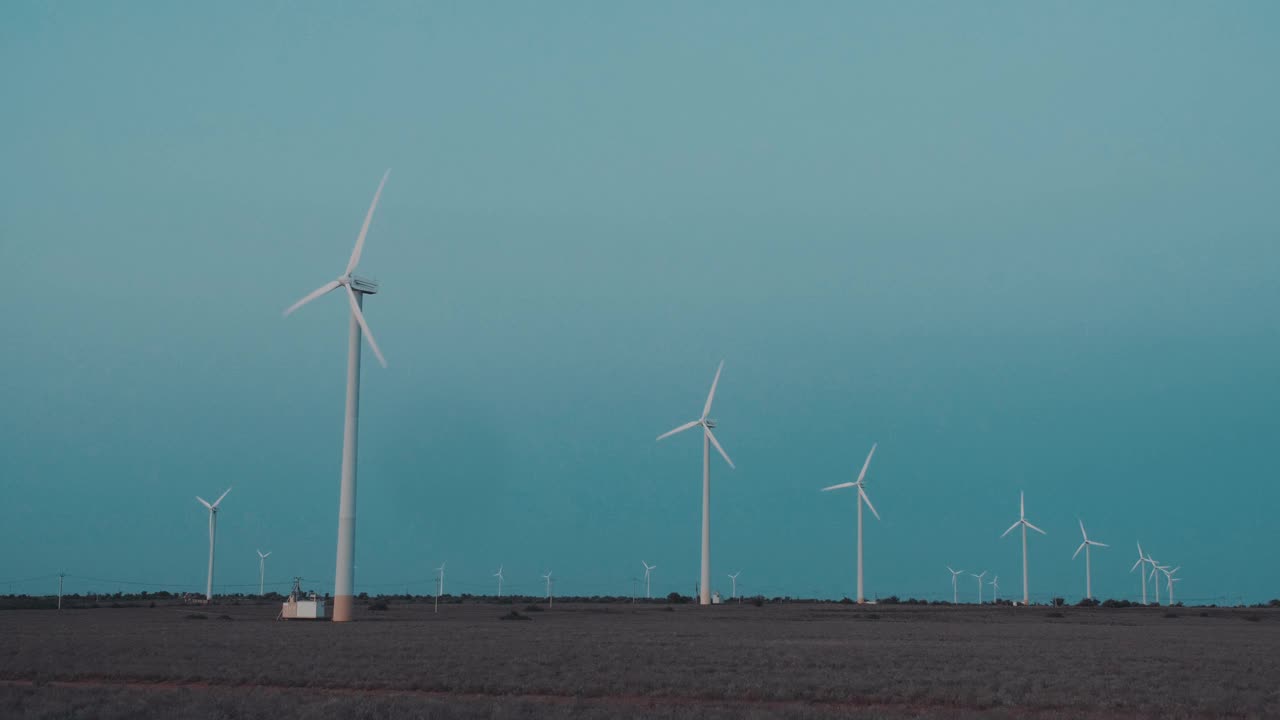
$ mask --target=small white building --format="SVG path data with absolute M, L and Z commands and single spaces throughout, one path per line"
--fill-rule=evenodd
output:
M 325 601 L 313 592 L 308 593 L 305 597 L 300 587 L 300 578 L 295 578 L 294 586 L 287 601 L 284 602 L 278 619 L 326 619 Z

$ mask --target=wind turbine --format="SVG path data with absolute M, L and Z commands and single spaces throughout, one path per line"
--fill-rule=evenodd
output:
M 1161 568 L 1161 572 L 1166 576 L 1168 596 L 1168 603 L 1171 607 L 1175 604 L 1174 597 L 1174 583 L 1181 581 L 1181 578 L 1176 578 L 1172 576 L 1180 569 L 1180 565 L 1171 569 Z
M 1081 544 L 1073 554 L 1072 558 L 1073 560 L 1077 557 L 1081 550 L 1085 550 L 1086 560 L 1086 598 L 1092 600 L 1093 596 L 1091 590 L 1091 569 L 1090 550 L 1092 546 L 1105 547 L 1109 547 L 1108 545 L 1098 542 L 1089 540 L 1084 526 L 1082 520 L 1078 518 L 1083 540 Z
M 362 310 L 363 296 L 377 293 L 378 283 L 354 275 L 373 215 L 389 173 L 389 168 L 382 178 L 362 225 L 353 250 L 343 274 L 313 291 L 285 310 L 285 317 L 307 303 L 340 287 L 345 290 L 351 310 L 348 352 L 347 384 L 335 580 L 335 589 L 332 620 L 336 622 L 351 621 L 354 602 L 353 591 L 355 563 L 354 546 L 355 537 L 356 489 L 361 341 L 362 333 L 381 365 L 385 368 L 386 362 L 365 320 Z
M 984 571 L 980 574 L 969 573 L 977 579 L 978 593 L 978 604 L 981 605 L 983 601 L 982 598 L 983 578 L 987 573 L 989 571 Z
M 553 583 L 552 578 L 552 571 L 548 570 L 546 574 L 542 576 L 546 583 L 546 592 L 547 594 L 549 607 L 553 607 L 553 598 L 552 587 Z
M 651 599 L 650 589 L 651 571 L 656 569 L 656 565 L 652 566 L 648 565 L 643 559 L 641 564 L 645 567 L 644 580 L 646 587 L 646 599 Z
M 878 521 L 880 518 L 865 491 L 865 476 L 872 457 L 879 443 L 873 445 L 867 457 L 856 481 L 837 484 L 823 488 L 822 492 L 851 487 L 857 487 L 858 496 L 855 501 L 857 506 L 857 603 L 861 604 L 865 603 L 864 592 L 863 569 L 863 502 L 869 508 Z
M 1142 567 L 1145 563 L 1147 559 L 1144 555 L 1139 541 L 1137 544 L 1138 554 L 1138 559 L 1131 568 L 1131 574 L 1136 570 L 1140 570 L 1140 578 L 1142 582 L 1142 603 L 1144 606 L 1148 604 L 1147 597 L 1147 577 L 1145 567 Z
M 998 591 L 999 587 L 998 580 L 998 574 L 989 583 L 993 588 L 993 603 L 998 603 Z
M 1023 606 L 1029 605 L 1028 574 L 1027 536 L 1026 531 L 1030 528 L 1042 534 L 1046 534 L 1045 532 L 1027 521 L 1025 517 L 1025 499 L 1024 494 L 1020 492 L 1020 519 L 1001 535 L 1001 538 L 1005 537 L 1014 529 L 1020 526 L 1022 527 L 1023 584 Z
M 442 565 L 436 568 L 437 576 L 437 590 L 433 612 L 438 612 L 438 603 L 443 590 L 444 574 L 446 563 L 442 561 Z
M 265 558 L 269 556 L 271 552 L 264 553 L 258 548 L 257 553 L 260 559 L 260 588 L 259 595 L 264 595 L 265 560 Z
M 736 581 L 739 576 L 741 572 L 740 569 L 738 572 L 728 575 L 732 582 L 732 588 L 731 599 L 736 598 Z
M 964 572 L 963 570 L 955 570 L 948 566 L 946 567 L 951 574 L 953 589 L 953 604 L 958 604 L 958 576 Z
M 232 489 L 228 488 L 215 502 L 211 504 L 197 495 L 196 499 L 209 510 L 209 547 L 206 601 L 212 601 L 212 586 L 214 574 L 214 554 L 216 531 L 216 518 L 219 504 Z
M 503 567 L 504 566 L 500 565 L 499 569 L 494 575 L 498 580 L 498 592 L 497 597 L 501 598 L 502 594 L 503 572 Z
M 1152 581 L 1153 586 L 1155 593 L 1155 605 L 1160 606 L 1160 586 L 1156 576 L 1159 570 L 1168 566 L 1162 566 L 1149 555 L 1147 561 L 1152 567 L 1148 580 Z
M 703 474 L 701 556 L 701 571 L 699 589 L 699 604 L 706 605 L 711 604 L 710 529 L 709 445 L 713 445 L 732 469 L 736 468 L 711 431 L 716 426 L 716 422 L 708 418 L 719 378 L 724 364 L 722 359 L 717 370 L 700 418 L 677 427 L 659 436 L 658 441 L 700 425 L 703 429 Z

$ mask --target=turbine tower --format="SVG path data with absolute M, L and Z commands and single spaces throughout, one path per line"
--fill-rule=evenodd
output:
M 737 598 L 736 591 L 736 580 L 740 575 L 741 571 L 740 570 L 735 573 L 728 575 L 732 582 L 732 586 L 731 599 Z
M 285 310 L 285 317 L 307 303 L 340 287 L 346 291 L 351 311 L 349 335 L 347 383 L 335 579 L 335 589 L 332 618 L 336 623 L 352 620 L 354 599 L 356 488 L 361 342 L 362 333 L 381 365 L 385 368 L 386 362 L 362 314 L 363 296 L 377 293 L 377 283 L 353 275 L 360 259 L 370 223 L 389 173 L 389 168 L 383 175 L 363 223 L 354 248 L 343 274 L 313 291 Z
M 864 592 L 863 558 L 863 502 L 869 508 L 878 521 L 880 518 L 865 491 L 865 476 L 872 457 L 879 443 L 873 445 L 867 457 L 856 481 L 837 484 L 823 488 L 822 492 L 851 487 L 857 487 L 858 495 L 855 500 L 857 507 L 857 603 L 862 605 L 865 601 Z
M 503 572 L 503 567 L 504 566 L 500 565 L 499 569 L 493 576 L 497 578 L 498 584 L 498 592 L 497 597 L 501 598 L 502 594 Z
M 1154 589 L 1155 597 L 1155 606 L 1160 606 L 1160 586 L 1156 576 L 1159 570 L 1163 567 L 1148 554 L 1147 561 L 1152 567 L 1148 580 L 1151 581 Z
M 1012 530 L 1021 526 L 1022 530 L 1023 583 L 1023 606 L 1029 605 L 1028 574 L 1027 536 L 1026 531 L 1030 528 L 1042 534 L 1046 534 L 1045 532 L 1027 521 L 1025 517 L 1025 498 L 1023 493 L 1020 493 L 1020 519 L 1001 535 L 1002 538 L 1008 535 Z
M 229 487 L 212 505 L 197 495 L 196 499 L 209 510 L 209 548 L 206 595 L 206 601 L 212 601 L 212 588 L 214 573 L 214 554 L 216 531 L 216 518 L 219 506 L 222 501 L 231 490 Z
M 548 570 L 546 574 L 542 576 L 546 584 L 546 590 L 549 607 L 553 607 L 553 598 L 552 587 L 553 583 L 552 578 L 552 571 Z
M 1108 545 L 1095 541 L 1089 540 L 1084 526 L 1082 520 L 1078 518 L 1083 540 L 1081 544 L 1073 554 L 1072 559 L 1074 560 L 1079 554 L 1081 550 L 1085 550 L 1086 560 L 1086 598 L 1092 600 L 1093 596 L 1091 589 L 1091 571 L 1090 550 L 1092 546 L 1105 547 L 1109 547 Z
M 946 567 L 951 574 L 951 578 L 953 587 L 953 604 L 958 604 L 958 576 L 964 572 L 963 570 L 955 570 L 948 566 Z
M 983 571 L 982 573 L 978 574 L 969 573 L 977 579 L 978 595 L 978 604 L 981 605 L 983 601 L 982 596 L 983 582 L 983 578 L 987 573 L 987 571 Z
M 1168 603 L 1171 607 L 1175 604 L 1174 595 L 1174 583 L 1181 581 L 1181 578 L 1175 578 L 1174 575 L 1180 568 L 1180 566 L 1171 569 L 1161 568 L 1161 572 L 1166 576 L 1168 597 Z
M 646 599 L 651 599 L 650 589 L 651 571 L 656 569 L 656 565 L 652 566 L 648 565 L 645 561 L 642 560 L 642 564 L 645 568 L 644 579 L 646 590 Z
M 699 589 L 699 604 L 708 606 L 711 602 L 710 527 L 709 445 L 713 445 L 722 456 L 731 469 L 735 467 L 732 461 L 713 435 L 712 430 L 716 426 L 716 422 L 708 418 L 711 408 L 717 384 L 724 364 L 723 359 L 717 370 L 700 418 L 682 425 L 659 436 L 658 441 L 692 428 L 701 426 L 703 430 L 703 476 L 701 552 L 701 571 Z
M 998 578 L 998 574 L 988 584 L 993 587 L 993 603 L 998 603 L 998 591 L 999 587 Z
M 1142 585 L 1142 603 L 1144 606 L 1148 604 L 1147 595 L 1147 579 L 1145 567 L 1141 567 L 1146 563 L 1147 559 L 1144 555 L 1139 541 L 1137 547 L 1139 555 L 1137 560 L 1131 568 L 1131 574 L 1136 570 L 1140 570 L 1139 574 Z
M 270 551 L 264 554 L 259 548 L 257 552 L 260 559 L 260 587 L 259 594 L 261 597 L 264 593 L 265 562 L 265 560 L 271 553 Z
M 436 582 L 437 586 L 437 590 L 435 599 L 435 603 L 433 608 L 433 612 L 438 612 L 438 602 L 443 590 L 444 574 L 446 562 L 442 562 L 442 565 L 436 568 L 437 576 Z

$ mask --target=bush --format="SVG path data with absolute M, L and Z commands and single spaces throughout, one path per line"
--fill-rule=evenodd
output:
M 839 604 L 853 604 L 853 602 L 848 596 L 842 598 L 839 602 Z
M 1276 608 L 1280 608 L 1280 598 L 1276 598 L 1271 600 L 1267 603 L 1269 607 Z
M 901 603 L 900 599 L 895 595 L 881 599 L 877 600 L 878 604 L 889 605 L 896 605 Z
M 1054 607 L 1064 607 L 1065 603 L 1064 599 L 1060 597 L 1056 597 L 1051 600 Z
M 691 601 L 690 597 L 681 595 L 677 592 L 672 592 L 667 596 L 667 600 L 669 603 L 680 604 L 685 604 Z
M 366 608 L 370 611 L 374 611 L 379 612 L 386 611 L 390 608 L 386 600 L 378 600 L 369 604 Z
M 1083 598 L 1077 603 L 1077 607 L 1096 607 L 1100 604 L 1096 599 L 1088 598 Z
M 756 596 L 751 598 L 750 602 L 753 606 L 757 607 L 761 607 L 764 603 L 764 598 L 761 596 Z

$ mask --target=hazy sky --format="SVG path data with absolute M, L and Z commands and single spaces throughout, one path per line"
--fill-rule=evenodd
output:
M 737 470 L 712 462 L 713 578 L 741 569 L 742 592 L 840 597 L 854 592 L 854 495 L 817 489 L 853 478 L 871 443 L 880 442 L 868 489 L 884 520 L 866 527 L 868 594 L 949 597 L 947 565 L 999 574 L 1005 596 L 1020 586 L 1020 543 L 998 535 L 1017 518 L 1018 491 L 1026 490 L 1029 518 L 1050 534 L 1031 539 L 1033 596 L 1083 595 L 1077 516 L 1110 548 L 1093 554 L 1096 595 L 1137 597 L 1135 539 L 1162 561 L 1184 566 L 1183 598 L 1259 600 L 1280 595 L 1277 474 L 1280 128 L 1280 6 L 1271 2 L 853 3 L 320 3 L 214 3 L 5 2 L 0 9 L 0 253 L 7 275 L 9 340 L 0 356 L 0 592 L 52 592 L 57 580 L 7 583 L 67 570 L 69 591 L 204 587 L 207 515 L 195 500 L 235 486 L 220 513 L 217 581 L 223 591 L 257 589 L 257 548 L 272 551 L 267 578 L 283 591 L 294 574 L 332 591 L 347 338 L 346 305 L 335 295 L 281 320 L 286 305 L 341 272 L 380 174 L 393 168 L 360 268 L 383 286 L 365 308 L 391 368 L 378 369 L 366 350 L 360 452 L 356 591 L 430 592 L 432 568 L 448 561 L 447 591 L 493 592 L 490 575 L 504 563 L 508 591 L 536 593 L 550 568 L 562 593 L 627 593 L 643 559 L 656 565 L 654 593 L 692 592 L 698 570 L 701 450 L 695 433 L 655 444 L 657 434 L 697 416 L 719 359 L 727 361 L 713 415 Z

